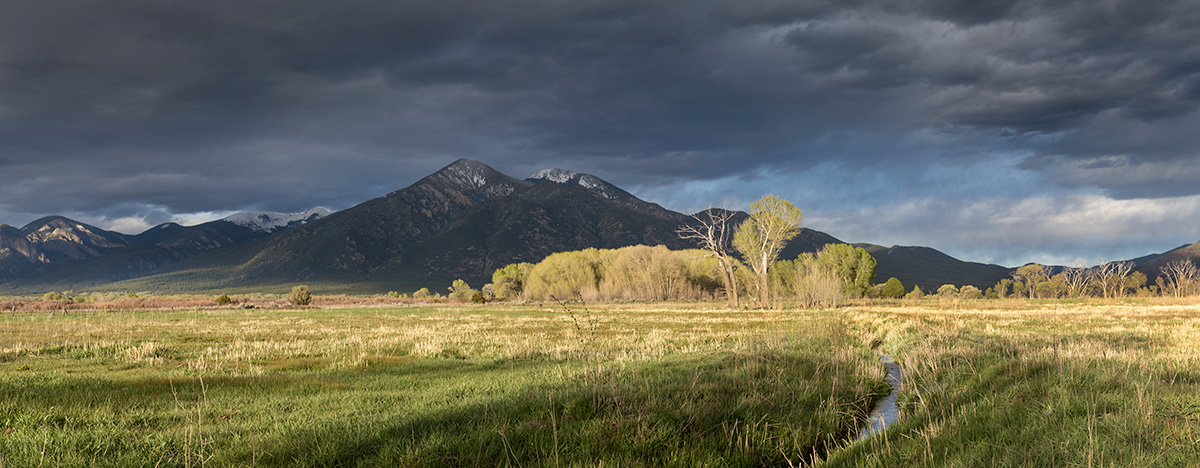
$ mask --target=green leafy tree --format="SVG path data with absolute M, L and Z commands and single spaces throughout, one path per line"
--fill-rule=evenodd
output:
M 534 268 L 534 264 L 521 262 L 507 265 L 495 271 L 492 276 L 492 283 L 496 298 L 503 300 L 515 300 L 523 297 L 530 272 Z
M 875 281 L 876 261 L 866 250 L 847 244 L 831 244 L 825 246 L 818 255 L 818 261 L 828 266 L 839 280 L 846 296 L 853 298 L 863 297 Z
M 293 287 L 287 299 L 294 305 L 301 306 L 308 305 L 311 303 L 312 297 L 311 293 L 307 285 L 298 285 Z
M 908 293 L 905 297 L 907 299 L 922 299 L 925 295 L 921 289 L 919 285 L 916 285 L 912 291 Z
M 883 286 L 881 293 L 881 297 L 886 298 L 896 299 L 904 297 L 906 291 L 901 281 L 894 277 L 890 277 Z
M 64 300 L 64 296 L 59 292 L 55 291 L 51 291 L 44 294 L 42 298 L 43 301 L 60 301 Z
M 1049 267 L 1033 263 L 1019 267 L 1011 274 L 1015 280 L 1022 282 L 1026 286 L 1026 290 L 1029 298 L 1037 297 L 1038 289 L 1038 284 L 1048 280 L 1050 271 Z
M 447 296 L 452 300 L 462 302 L 466 302 L 472 299 L 472 296 L 478 291 L 471 289 L 468 283 L 461 279 L 458 279 L 453 281 L 451 286 L 447 288 L 450 292 Z
M 936 295 L 940 298 L 956 298 L 958 295 L 958 289 L 955 285 L 951 284 L 944 284 L 938 288 Z
M 733 247 L 745 257 L 746 262 L 757 278 L 758 299 L 760 307 L 767 307 L 770 299 L 770 285 L 769 270 L 788 241 L 798 235 L 803 213 L 791 203 L 775 195 L 767 195 L 750 205 L 749 210 L 750 216 L 740 225 L 733 238 Z
M 1005 278 L 998 281 L 998 283 L 992 288 L 997 298 L 1005 298 L 1012 294 L 1013 290 L 1013 280 Z
M 1132 291 L 1137 291 L 1144 286 L 1145 286 L 1148 280 L 1147 276 L 1143 273 L 1139 271 L 1134 271 L 1125 278 L 1125 288 Z
M 429 289 L 423 287 L 413 293 L 413 298 L 420 299 L 424 299 L 429 298 L 433 295 Z

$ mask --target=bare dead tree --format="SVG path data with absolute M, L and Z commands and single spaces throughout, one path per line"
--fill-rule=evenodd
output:
M 1085 294 L 1087 286 L 1090 280 L 1089 270 L 1081 265 L 1065 267 L 1062 272 L 1063 278 L 1069 294 L 1074 297 L 1081 297 Z
M 1162 275 L 1160 279 L 1165 278 L 1161 285 L 1163 287 L 1170 290 L 1175 297 L 1182 297 L 1191 294 L 1195 284 L 1200 277 L 1200 271 L 1198 271 L 1196 264 L 1189 259 L 1182 259 L 1168 263 L 1160 269 Z M 1166 290 L 1164 289 L 1163 294 L 1166 294 Z
M 1096 272 L 1094 276 L 1093 281 L 1101 291 L 1104 298 L 1110 298 L 1123 297 L 1126 289 L 1126 279 L 1132 271 L 1133 263 L 1125 261 L 1118 261 L 1116 262 L 1109 262 L 1096 267 Z
M 723 282 L 729 307 L 737 309 L 740 305 L 737 281 L 735 270 L 735 260 L 731 255 L 729 246 L 734 227 L 729 224 L 736 212 L 724 209 L 718 210 L 711 208 L 697 213 L 692 216 L 695 222 L 683 225 L 675 231 L 681 239 L 695 242 L 702 250 L 706 251 L 708 256 L 716 258 Z

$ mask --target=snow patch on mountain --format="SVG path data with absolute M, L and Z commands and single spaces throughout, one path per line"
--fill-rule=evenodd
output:
M 435 173 L 434 177 L 461 187 L 476 189 L 481 189 L 490 197 L 508 195 L 515 191 L 518 186 L 524 183 L 507 176 L 480 162 L 467 159 L 460 159 Z
M 525 180 L 533 182 L 544 180 L 570 186 L 579 186 L 594 192 L 608 199 L 615 200 L 624 200 L 633 198 L 629 193 L 597 177 L 588 174 L 584 174 L 556 168 L 539 170 Z
M 323 207 L 318 207 L 299 213 L 287 213 L 269 212 L 249 213 L 243 212 L 234 214 L 222 219 L 222 220 L 243 226 L 261 232 L 272 232 L 313 221 L 329 215 L 331 211 Z
M 547 180 L 562 184 L 566 184 L 574 178 L 580 175 L 574 172 L 556 168 L 551 168 L 538 171 L 526 179 L 529 180 Z

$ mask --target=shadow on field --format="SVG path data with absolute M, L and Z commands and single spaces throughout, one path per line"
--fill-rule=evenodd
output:
M 376 403 L 391 401 L 393 406 L 349 404 L 359 407 L 340 418 L 325 418 L 275 434 L 259 454 L 239 453 L 234 459 L 254 459 L 268 465 L 338 466 L 352 464 L 387 466 L 435 466 L 554 465 L 570 463 L 625 462 L 654 465 L 691 465 L 716 462 L 728 466 L 785 465 L 825 454 L 826 448 L 853 434 L 856 419 L 865 415 L 873 401 L 861 395 L 871 382 L 846 383 L 846 376 L 830 376 L 828 364 L 806 356 L 767 353 L 673 358 L 657 362 L 608 365 L 514 361 L 479 363 L 451 361 L 377 369 L 360 377 L 372 380 L 366 392 Z M 423 385 L 422 395 L 413 397 L 410 392 Z

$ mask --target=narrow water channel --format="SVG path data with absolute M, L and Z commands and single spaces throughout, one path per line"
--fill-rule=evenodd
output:
M 859 433 L 858 440 L 862 440 L 884 430 L 899 419 L 898 397 L 903 375 L 900 367 L 889 355 L 880 355 L 880 359 L 888 367 L 886 378 L 892 389 L 891 393 L 879 403 L 869 416 L 868 425 Z

